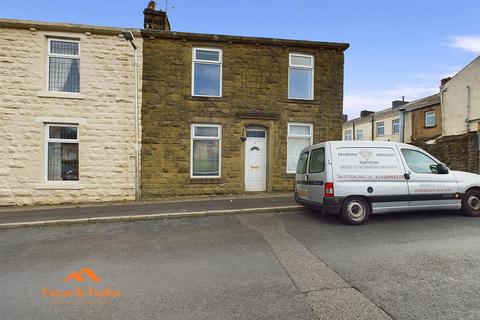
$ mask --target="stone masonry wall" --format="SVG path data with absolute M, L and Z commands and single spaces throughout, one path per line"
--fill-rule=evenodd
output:
M 428 144 L 419 141 L 411 143 L 425 150 L 446 164 L 451 170 L 465 171 L 475 173 L 480 173 L 480 161 L 478 136 L 476 132 L 472 132 L 467 134 L 443 137 L 439 139 L 433 144 Z
M 117 34 L 113 35 L 68 32 L 68 28 L 61 32 L 41 31 L 42 27 L 37 25 L 37 32 L 28 29 L 0 28 L 0 125 L 0 206 L 116 201 L 134 199 L 134 107 L 133 50 L 130 44 Z M 65 182 L 45 183 L 45 123 L 79 123 L 79 171 L 80 179 L 78 183 Z M 81 75 L 80 94 L 53 94 L 46 91 L 47 40 L 48 36 L 80 39 L 80 71 Z M 136 38 L 137 45 L 141 48 L 142 38 Z
M 143 118 L 142 157 L 142 194 L 144 198 L 155 198 L 178 195 L 235 194 L 244 192 L 244 143 L 240 140 L 246 126 L 255 125 L 264 127 L 267 131 L 267 191 L 293 191 L 295 174 L 286 174 L 287 150 L 287 123 L 292 122 L 313 123 L 313 143 L 341 139 L 343 91 L 343 54 L 341 50 L 247 43 L 223 42 L 144 37 L 144 70 L 142 120 Z M 191 123 L 222 124 L 222 175 L 220 179 L 206 179 L 190 178 Z M 192 49 L 196 46 L 223 49 L 223 83 L 222 98 L 191 97 L 192 59 Z M 314 101 L 291 100 L 287 98 L 288 68 L 289 52 L 313 54 L 315 58 L 314 84 Z

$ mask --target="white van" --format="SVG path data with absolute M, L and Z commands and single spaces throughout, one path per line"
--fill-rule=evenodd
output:
M 347 224 L 361 224 L 366 222 L 371 214 L 421 210 L 461 210 L 466 214 L 472 216 L 480 216 L 480 175 L 464 172 L 450 170 L 438 160 L 423 150 L 411 145 L 393 142 L 367 141 L 330 141 L 309 146 L 303 149 L 299 157 L 296 175 L 295 198 L 298 204 L 327 213 L 338 214 Z

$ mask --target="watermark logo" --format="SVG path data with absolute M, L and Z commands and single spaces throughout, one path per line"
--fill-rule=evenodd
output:
M 63 279 L 65 288 L 42 288 L 41 295 L 44 302 L 52 304 L 75 305 L 116 304 L 123 295 L 122 291 L 113 289 L 107 286 L 102 284 L 102 278 L 95 273 L 91 268 L 85 267 L 78 271 L 74 271 L 70 273 Z M 74 287 L 70 286 L 76 284 L 78 285 Z
M 83 276 L 84 275 L 88 276 L 93 282 L 98 283 L 102 280 L 89 268 L 84 268 L 77 272 L 71 272 L 68 276 L 64 278 L 64 282 L 70 282 L 72 279 L 78 282 L 85 282 L 85 280 Z

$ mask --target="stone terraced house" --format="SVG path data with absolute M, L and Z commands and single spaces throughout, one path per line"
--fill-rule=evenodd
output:
M 142 160 L 141 164 L 142 198 L 147 199 L 178 195 L 234 194 L 248 192 L 262 192 L 293 191 L 297 159 L 301 149 L 310 144 L 328 140 L 341 140 L 342 120 L 344 52 L 350 45 L 344 43 L 335 43 L 176 32 L 171 31 L 167 16 L 151 2 L 145 12 L 145 28 L 142 32 L 144 56 L 142 115 Z
M 133 48 L 123 37 L 120 29 L 79 25 L 0 19 L 0 206 L 133 200 L 135 196 L 134 95 Z M 139 31 L 131 30 L 137 37 L 136 42 L 140 49 L 142 40 Z

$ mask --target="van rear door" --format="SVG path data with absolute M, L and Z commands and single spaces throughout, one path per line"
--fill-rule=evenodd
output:
M 324 191 L 325 176 L 326 158 L 326 150 L 324 146 L 323 146 L 312 149 L 311 148 L 307 173 L 307 177 L 305 182 L 306 187 L 308 190 L 308 200 L 314 202 L 319 203 L 323 203 Z
M 309 192 L 307 183 L 308 181 L 307 166 L 308 164 L 309 150 L 304 150 L 300 155 L 297 165 L 296 178 L 296 189 L 297 197 L 307 200 L 309 199 L 308 192 Z

